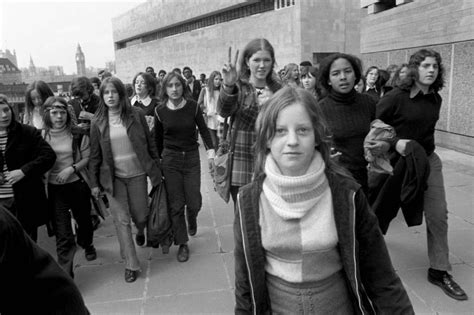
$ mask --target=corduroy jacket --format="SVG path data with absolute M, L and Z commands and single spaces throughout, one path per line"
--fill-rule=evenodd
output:
M 411 303 L 401 281 L 394 271 L 383 237 L 378 226 L 376 217 L 370 211 L 368 204 L 359 184 L 351 179 L 326 171 L 333 198 L 334 213 L 339 245 L 339 251 L 343 265 L 343 269 L 356 314 L 415 314 Z M 271 304 L 266 285 L 265 260 L 265 252 L 262 246 L 261 235 L 259 223 L 259 202 L 264 176 L 260 176 L 253 182 L 241 188 L 239 192 L 234 223 L 235 254 L 235 295 L 236 301 L 235 314 L 271 314 Z
M 108 118 L 100 121 L 93 119 L 91 126 L 91 147 L 89 160 L 90 184 L 91 188 L 97 187 L 101 187 L 107 192 L 113 195 L 113 186 L 115 175 L 115 170 L 110 139 Z M 145 172 L 150 179 L 154 188 L 161 183 L 162 174 L 159 165 L 159 159 L 157 150 L 154 141 L 153 141 L 145 118 L 142 110 L 133 106 L 131 116 L 126 126 L 127 134 L 130 139 L 134 150 Z

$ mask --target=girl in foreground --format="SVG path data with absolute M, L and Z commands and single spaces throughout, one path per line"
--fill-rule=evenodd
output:
M 285 87 L 274 95 L 262 108 L 256 122 L 257 133 L 255 179 L 239 191 L 234 229 L 235 245 L 236 313 L 321 314 L 414 314 L 412 306 L 400 280 L 393 269 L 388 252 L 374 216 L 370 211 L 360 185 L 346 175 L 345 171 L 331 160 L 326 128 L 314 97 L 305 90 Z

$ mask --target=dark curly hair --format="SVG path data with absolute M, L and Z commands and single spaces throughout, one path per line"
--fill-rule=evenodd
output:
M 430 86 L 433 90 L 437 92 L 441 90 L 444 86 L 445 81 L 444 76 L 445 70 L 442 61 L 441 55 L 436 51 L 432 49 L 421 49 L 411 55 L 408 63 L 408 73 L 406 78 L 401 82 L 399 86 L 404 89 L 410 89 L 416 82 L 419 78 L 418 68 L 423 61 L 428 57 L 434 57 L 438 64 L 438 75 L 434 83 Z
M 329 85 L 330 75 L 330 69 L 332 64 L 338 59 L 346 59 L 351 65 L 354 71 L 355 79 L 355 84 L 358 83 L 361 77 L 361 72 L 362 64 L 361 60 L 357 57 L 353 55 L 342 53 L 337 53 L 330 55 L 323 59 L 321 63 L 318 81 L 319 86 L 324 88 L 328 92 L 333 88 Z

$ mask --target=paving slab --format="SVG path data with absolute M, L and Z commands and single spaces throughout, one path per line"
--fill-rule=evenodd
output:
M 144 315 L 153 314 L 233 314 L 233 293 L 229 290 L 216 290 L 218 291 L 199 292 L 174 295 L 170 295 L 152 298 L 147 300 L 144 309 Z

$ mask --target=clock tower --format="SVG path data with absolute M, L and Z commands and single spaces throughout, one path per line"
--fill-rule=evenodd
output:
M 76 57 L 77 73 L 78 76 L 86 76 L 85 58 L 80 45 L 78 44 L 76 53 Z

